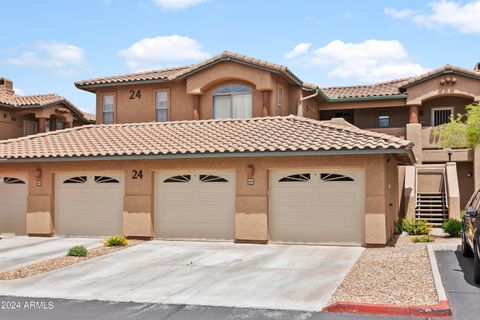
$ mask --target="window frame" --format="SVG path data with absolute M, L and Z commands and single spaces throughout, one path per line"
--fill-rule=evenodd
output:
M 441 106 L 439 107 L 432 107 L 431 110 L 431 126 L 437 126 L 439 125 L 435 125 L 435 111 L 444 110 L 450 110 L 451 114 L 449 115 L 454 116 L 454 106 Z
M 377 127 L 380 128 L 390 128 L 391 126 L 391 116 L 389 112 L 387 111 L 379 111 L 377 117 Z M 382 126 L 381 123 L 381 118 L 387 118 L 388 120 L 388 125 L 386 126 Z
M 277 88 L 277 112 L 279 116 L 282 116 L 283 114 L 283 103 L 284 99 L 283 94 L 283 87 L 280 85 L 278 85 Z
M 233 118 L 234 111 L 233 106 L 233 96 L 240 95 L 250 95 L 250 117 L 253 117 L 254 103 L 254 89 L 250 86 L 245 84 L 239 83 L 230 83 L 221 85 L 215 87 L 212 91 L 212 119 L 227 119 L 225 118 L 215 118 L 215 97 L 229 97 L 230 101 L 230 111 L 229 109 L 230 119 L 245 119 L 243 118 Z M 239 86 L 247 88 L 249 91 L 248 93 L 242 92 L 215 93 L 215 91 L 221 88 L 230 86 Z
M 101 95 L 101 98 L 102 124 L 115 124 L 116 122 L 116 94 L 114 93 L 105 93 Z M 113 104 L 112 111 L 107 113 L 112 113 L 112 123 L 105 123 L 105 97 L 107 97 L 108 96 L 112 96 L 113 98 Z
M 55 119 L 55 130 L 61 130 L 65 129 L 65 125 L 64 121 L 63 121 L 60 119 Z M 61 124 L 62 128 L 59 128 L 59 124 Z
M 154 116 L 155 122 L 167 122 L 171 120 L 170 113 L 170 108 L 171 104 L 170 99 L 171 101 L 170 89 L 168 88 L 160 88 L 154 90 L 154 106 L 155 114 Z M 165 108 L 158 108 L 157 97 L 157 93 L 159 93 L 160 92 L 166 92 L 167 96 L 167 107 Z M 167 110 L 167 120 L 165 121 L 159 121 L 158 119 L 158 115 L 157 111 L 159 110 Z

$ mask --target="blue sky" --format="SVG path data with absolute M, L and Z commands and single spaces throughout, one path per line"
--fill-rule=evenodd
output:
M 469 68 L 480 60 L 480 1 L 371 1 L 339 0 L 335 1 L 267 0 L 260 1 L 204 0 L 149 0 L 27 1 L 18 0 L 2 2 L 2 40 L 0 44 L 0 76 L 11 78 L 17 91 L 26 95 L 52 92 L 62 95 L 84 110 L 93 112 L 95 102 L 94 95 L 74 88 L 73 81 L 167 66 L 190 64 L 227 50 L 286 65 L 304 81 L 324 86 L 370 83 L 412 75 L 436 68 L 448 63 Z

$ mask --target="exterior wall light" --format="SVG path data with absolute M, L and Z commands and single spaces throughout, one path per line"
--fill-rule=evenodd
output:
M 41 168 L 37 168 L 35 171 L 36 185 L 37 186 L 42 186 L 42 170 Z
M 254 185 L 254 172 L 255 170 L 253 165 L 248 165 L 246 169 L 247 180 L 247 184 L 250 185 Z

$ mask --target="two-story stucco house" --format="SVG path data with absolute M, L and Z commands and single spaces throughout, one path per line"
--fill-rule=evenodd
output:
M 335 243 L 366 245 L 385 244 L 393 233 L 395 219 L 402 214 L 413 215 L 433 221 L 458 214 L 460 204 L 459 183 L 463 178 L 454 161 L 447 164 L 447 152 L 424 137 L 428 120 L 435 125 L 448 120 L 446 109 L 434 109 L 445 104 L 461 109 L 465 103 L 478 100 L 478 72 L 448 67 L 420 77 L 368 86 L 323 88 L 304 83 L 286 67 L 229 52 L 225 52 L 195 65 L 79 81 L 75 85 L 96 95 L 96 124 L 0 142 L 0 204 L 8 201 L 1 194 L 9 194 L 9 209 L 1 211 L 0 218 L 11 223 L 0 231 L 48 235 L 105 235 L 120 233 L 133 237 L 176 239 L 220 239 L 240 242 Z M 473 151 L 454 149 L 452 158 L 466 168 L 473 168 Z M 441 212 L 435 209 L 439 198 Z
M 89 114 L 83 112 L 66 99 L 55 94 L 32 95 L 26 96 L 15 94 L 12 81 L 5 78 L 0 78 L 0 140 L 15 138 L 38 133 L 43 133 L 93 123 L 95 119 Z

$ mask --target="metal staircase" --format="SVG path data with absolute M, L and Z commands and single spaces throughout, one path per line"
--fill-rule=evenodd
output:
M 435 227 L 440 225 L 449 218 L 448 189 L 446 175 L 446 165 L 417 165 L 415 168 L 415 189 L 416 193 L 415 202 L 415 218 L 421 220 L 425 220 Z M 438 188 L 439 192 L 427 192 L 418 189 L 418 185 L 419 173 L 423 173 L 430 172 L 434 172 L 441 175 L 441 182 Z
M 417 194 L 417 205 L 415 211 L 416 219 L 428 221 L 432 226 L 440 226 L 444 221 L 448 219 L 448 211 L 447 198 L 445 192 L 422 192 Z

